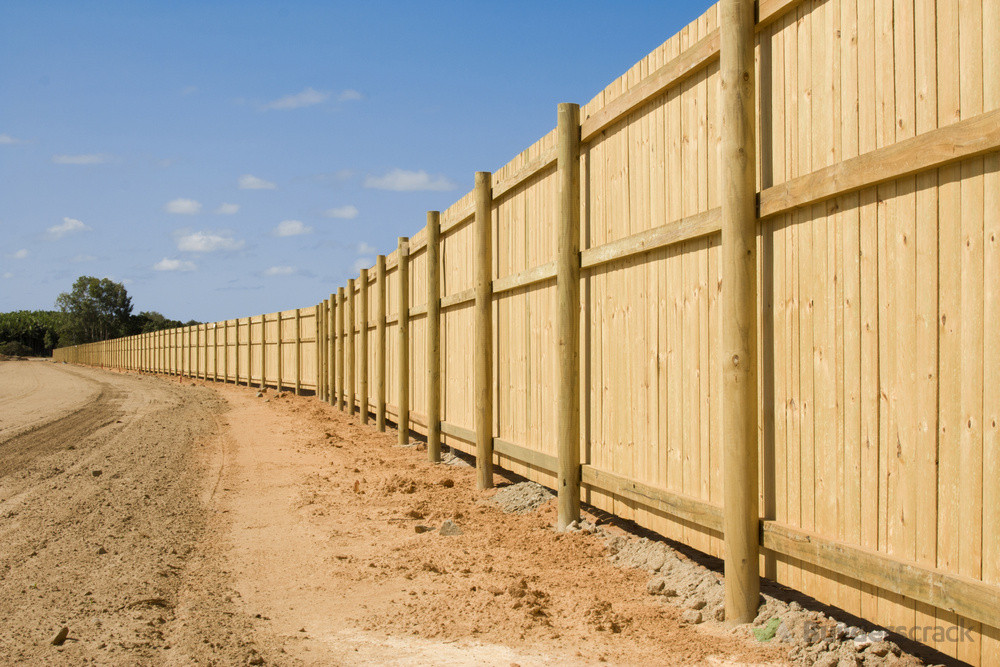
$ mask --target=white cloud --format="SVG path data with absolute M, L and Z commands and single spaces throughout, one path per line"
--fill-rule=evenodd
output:
M 363 99 L 363 95 L 359 91 L 351 89 L 348 89 L 341 92 L 338 96 L 338 101 L 358 101 Z
M 273 183 L 249 174 L 246 174 L 239 177 L 238 182 L 240 189 L 276 189 L 276 185 Z
M 344 206 L 331 208 L 324 211 L 324 215 L 327 217 L 339 219 L 355 219 L 360 211 L 354 205 L 346 205 Z
M 273 231 L 274 236 L 284 237 L 307 234 L 312 232 L 312 228 L 297 220 L 284 220 L 279 223 Z
M 199 231 L 178 236 L 177 245 L 179 250 L 187 252 L 211 252 L 225 250 L 239 250 L 245 245 L 244 241 L 235 239 L 229 232 L 213 232 Z
M 374 260 L 369 257 L 360 257 L 354 262 L 353 269 L 354 273 L 359 273 L 362 269 L 366 268 L 370 268 L 374 264 Z
M 364 187 L 368 188 L 395 191 L 446 191 L 455 189 L 456 185 L 444 176 L 432 176 L 423 170 L 412 171 L 395 168 L 380 178 L 369 174 L 364 181 Z
M 4 279 L 8 279 L 12 278 L 14 274 L 11 272 L 6 272 L 2 275 Z
M 264 272 L 266 276 L 275 276 L 290 275 L 296 272 L 296 268 L 289 266 L 272 266 Z
M 192 271 L 196 269 L 196 267 L 194 263 L 190 261 L 164 258 L 155 264 L 153 268 L 158 271 Z
M 15 138 L 10 135 L 3 133 L 5 134 L 0 134 L 0 145 L 13 145 L 26 143 L 26 141 Z
M 192 85 L 186 87 L 182 89 L 181 94 L 183 96 L 188 96 L 193 94 L 198 91 L 198 87 Z
M 168 212 L 176 214 L 193 215 L 199 213 L 202 207 L 201 203 L 195 200 L 182 198 L 178 198 L 167 203 L 163 208 Z
M 59 239 L 67 234 L 78 231 L 87 231 L 91 229 L 79 220 L 67 217 L 63 217 L 63 224 L 56 225 L 48 228 L 47 233 L 51 239 Z
M 216 214 L 225 215 L 232 215 L 237 213 L 240 209 L 240 205 L 236 204 L 228 203 L 222 203 L 215 211 Z
M 376 254 L 376 248 L 364 242 L 358 243 L 357 252 L 360 255 L 369 255 Z
M 262 109 L 269 110 L 288 110 L 302 108 L 319 104 L 330 98 L 330 92 L 317 91 L 309 86 L 299 93 L 285 96 L 263 105 Z
M 52 156 L 52 162 L 56 164 L 73 165 L 87 165 L 102 164 L 111 160 L 111 156 L 104 154 L 86 154 L 74 155 L 58 154 Z
M 26 249 L 21 249 L 17 251 L 11 256 L 15 259 L 25 259 L 29 255 L 29 251 Z

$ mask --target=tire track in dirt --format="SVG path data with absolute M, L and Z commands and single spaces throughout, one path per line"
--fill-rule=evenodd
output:
M 100 387 L 94 400 L 66 415 L 36 426 L 0 443 L 0 451 L 4 455 L 0 460 L 0 479 L 20 471 L 39 457 L 77 445 L 102 428 L 119 420 L 122 415 L 120 392 L 107 383 L 87 379 Z
M 32 401 L 51 401 L 53 418 L 0 443 L 0 451 L 16 452 L 16 461 L 5 460 L 0 482 L 0 620 L 0 664 L 109 665 L 186 664 L 244 664 L 259 653 L 251 621 L 234 606 L 237 595 L 218 566 L 214 536 L 208 526 L 212 510 L 202 501 L 206 486 L 212 487 L 211 462 L 218 459 L 219 414 L 227 408 L 212 389 L 148 376 L 60 366 L 58 372 L 37 363 L 44 390 Z M 99 388 L 88 404 L 75 410 L 53 395 L 53 388 L 83 387 L 79 379 Z M 49 643 L 60 627 L 69 627 L 68 639 L 59 647 Z M 58 378 L 78 375 L 68 384 Z

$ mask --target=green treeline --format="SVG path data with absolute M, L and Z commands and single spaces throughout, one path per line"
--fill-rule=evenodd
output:
M 82 276 L 75 281 L 72 290 L 59 295 L 56 304 L 59 310 L 14 311 L 0 314 L 0 354 L 11 356 L 49 356 L 54 348 L 197 324 L 195 320 L 184 322 L 167 318 L 156 311 L 142 311 L 137 315 L 132 315 L 132 302 L 123 285 L 110 280 Z

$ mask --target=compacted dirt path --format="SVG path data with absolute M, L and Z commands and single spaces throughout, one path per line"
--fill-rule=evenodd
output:
M 419 447 L 395 447 L 396 432 L 383 434 L 312 398 L 257 394 L 256 389 L 34 362 L 0 362 L 0 638 L 0 663 L 55 664 L 500 664 L 785 664 L 784 649 L 756 642 L 715 622 L 691 627 L 681 620 L 681 611 L 646 593 L 648 574 L 611 565 L 604 539 L 594 535 L 554 533 L 554 502 L 526 515 L 505 514 L 475 489 L 474 469 L 457 465 L 430 465 Z M 51 642 L 62 628 L 69 628 L 67 640 L 58 647 Z M 446 520 L 461 534 L 441 534 Z M 512 482 L 498 474 L 498 486 Z

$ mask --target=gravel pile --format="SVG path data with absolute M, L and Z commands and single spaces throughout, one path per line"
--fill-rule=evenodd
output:
M 483 501 L 496 505 L 504 512 L 510 514 L 527 514 L 534 511 L 555 497 L 548 489 L 534 482 L 522 482 L 499 489 L 492 498 Z

